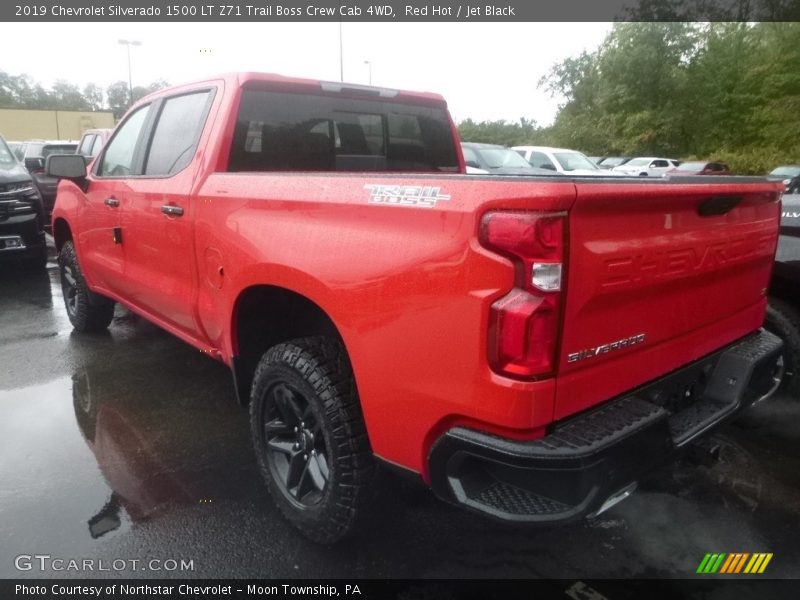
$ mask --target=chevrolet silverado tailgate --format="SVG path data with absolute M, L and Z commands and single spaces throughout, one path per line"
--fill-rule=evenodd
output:
M 761 323 L 778 233 L 779 207 L 777 185 L 729 177 L 721 183 L 687 183 L 622 181 L 577 183 L 577 199 L 569 216 L 569 252 L 555 415 L 556 420 L 635 388 L 701 357 L 757 329 Z

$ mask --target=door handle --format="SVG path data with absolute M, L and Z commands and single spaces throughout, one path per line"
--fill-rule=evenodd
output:
M 117 199 L 113 197 L 109 197 L 104 200 L 104 204 L 110 207 L 115 208 L 119 206 L 121 202 Z
M 161 212 L 169 216 L 183 216 L 184 212 L 183 208 L 175 205 L 161 205 Z

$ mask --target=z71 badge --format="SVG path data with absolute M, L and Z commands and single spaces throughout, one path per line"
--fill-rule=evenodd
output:
M 363 187 L 370 191 L 369 203 L 405 206 L 413 206 L 425 208 L 434 208 L 437 202 L 450 200 L 450 195 L 440 194 L 440 187 L 428 186 L 410 186 L 375 184 L 368 184 Z

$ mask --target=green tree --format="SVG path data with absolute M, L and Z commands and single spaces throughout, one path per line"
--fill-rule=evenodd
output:
M 95 111 L 99 111 L 104 108 L 103 89 L 93 83 L 89 83 L 84 87 L 83 96 L 90 110 Z
M 694 157 L 726 159 L 737 172 L 762 172 L 776 163 L 800 160 L 800 121 L 796 116 L 800 105 L 800 23 L 671 23 L 617 23 L 598 50 L 559 62 L 539 84 L 565 100 L 549 133 L 555 144 L 577 148 L 593 154 L 656 154 L 687 158 Z M 680 0 L 658 7 L 683 6 Z
M 523 117 L 517 122 L 509 122 L 504 120 L 475 122 L 471 119 L 467 119 L 458 124 L 458 128 L 461 139 L 465 142 L 471 142 L 490 143 L 511 146 L 529 143 L 535 143 L 537 139 L 541 139 L 543 130 L 537 126 L 535 121 Z

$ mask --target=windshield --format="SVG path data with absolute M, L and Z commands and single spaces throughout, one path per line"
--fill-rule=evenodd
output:
M 572 171 L 580 169 L 587 170 L 599 170 L 596 164 L 590 161 L 587 157 L 580 153 L 576 152 L 556 152 L 552 154 L 561 165 L 564 171 Z
M 513 167 L 511 168 L 530 168 L 530 164 L 521 156 L 516 152 L 506 148 L 481 148 L 476 150 L 481 156 L 488 167 L 492 169 Z
M 9 167 L 14 166 L 17 162 L 14 156 L 4 140 L 0 137 L 0 165 L 5 167 Z
M 637 158 L 625 163 L 624 167 L 625 166 L 637 166 L 648 165 L 651 161 L 651 159 L 647 158 Z
M 702 170 L 706 167 L 706 163 L 702 162 L 686 162 L 679 165 L 677 169 L 681 171 L 698 171 Z
M 625 158 L 619 157 L 611 157 L 603 160 L 599 163 L 600 165 L 613 167 L 621 165 L 625 162 Z
M 800 166 L 782 166 L 773 170 L 769 175 L 780 176 L 785 176 L 794 177 L 800 175 Z
M 64 154 L 73 154 L 76 152 L 77 146 L 76 144 L 71 144 L 67 145 L 47 145 L 42 148 L 42 152 L 41 157 L 45 158 L 51 155 Z

